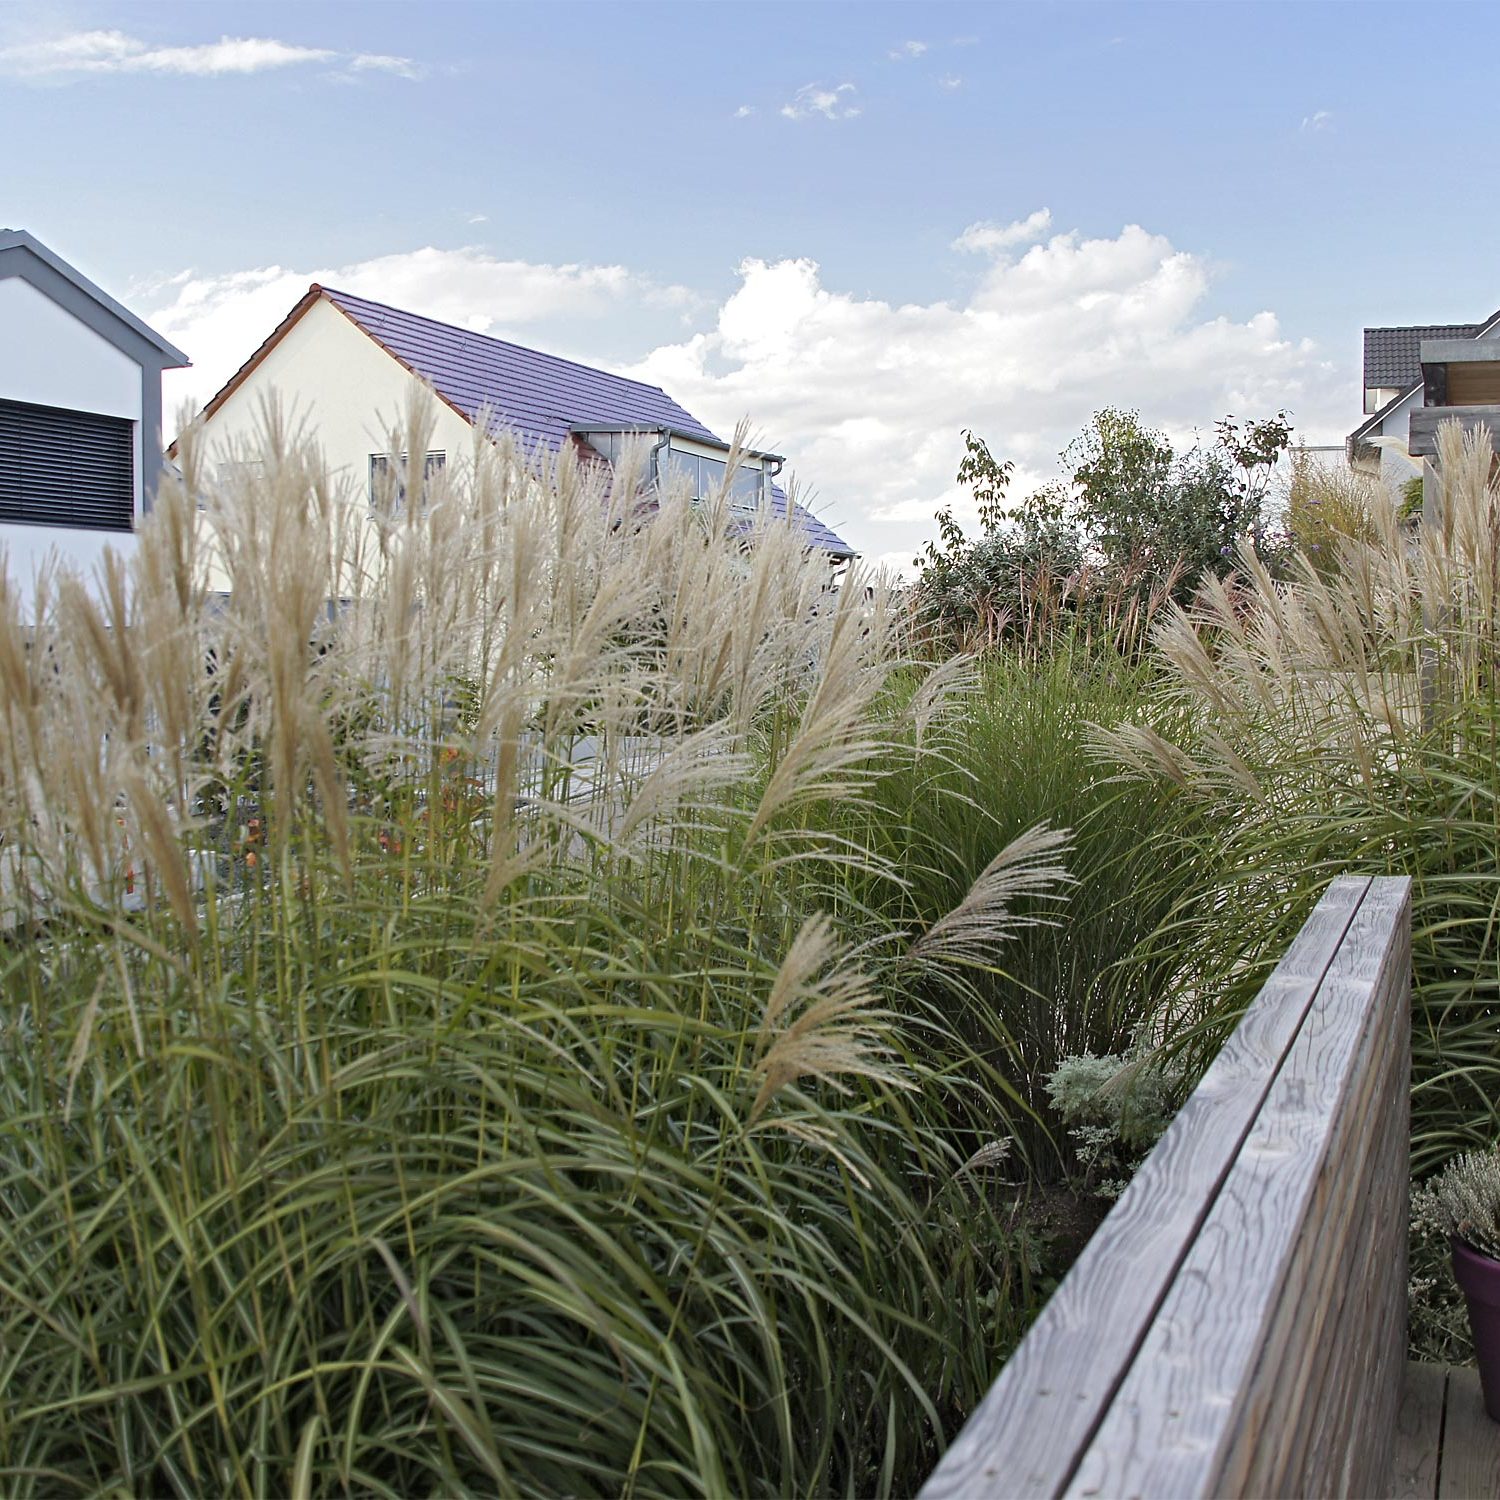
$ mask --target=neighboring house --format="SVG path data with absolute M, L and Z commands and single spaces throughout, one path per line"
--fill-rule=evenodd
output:
M 474 422 L 487 412 L 492 430 L 507 429 L 538 460 L 571 446 L 582 459 L 613 464 L 629 439 L 648 443 L 654 478 L 681 476 L 695 498 L 716 492 L 724 477 L 729 445 L 656 387 L 314 284 L 281 323 L 203 410 L 203 458 L 211 467 L 238 463 L 254 443 L 265 397 L 275 395 L 292 415 L 305 421 L 332 473 L 351 480 L 372 501 L 381 491 L 397 455 L 388 452 L 388 426 L 399 423 L 421 382 L 440 398 L 425 463 L 428 471 L 459 460 L 472 445 Z M 732 490 L 748 508 L 763 505 L 785 517 L 788 497 L 774 481 L 782 462 L 778 455 L 746 453 Z M 797 505 L 793 513 L 811 548 L 842 562 L 855 556 L 852 548 L 808 511 Z
M 161 444 L 161 373 L 188 364 L 187 357 L 26 231 L 0 229 L 0 539 L 12 577 L 23 582 L 50 552 L 85 571 L 98 561 L 106 545 L 128 545 L 138 518 L 150 507 L 163 462 Z
M 1420 454 L 1414 457 L 1409 448 L 1412 413 L 1425 405 L 1422 348 L 1424 343 L 1468 342 L 1500 338 L 1500 311 L 1481 323 L 1370 328 L 1364 329 L 1364 396 L 1365 422 L 1350 435 L 1347 446 L 1351 467 L 1380 479 L 1393 491 L 1420 472 Z

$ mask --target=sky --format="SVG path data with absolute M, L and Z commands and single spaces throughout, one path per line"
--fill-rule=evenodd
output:
M 1130 408 L 1184 446 L 1228 413 L 1251 418 L 1287 408 L 1304 442 L 1337 443 L 1361 420 L 1360 339 L 1364 325 L 1480 320 L 1500 306 L 1500 194 L 1461 144 L 1494 136 L 1500 8 L 1482 4 L 986 3 L 467 3 L 127 4 L 9 0 L 0 10 L 0 224 L 29 230 L 190 354 L 194 368 L 167 377 L 168 411 L 202 402 L 239 366 L 314 280 L 656 383 L 721 434 L 748 416 L 762 446 L 785 454 L 803 495 L 868 558 L 908 563 L 946 504 L 971 517 L 954 477 L 969 428 L 1016 465 L 1016 498 L 1058 472 L 1059 453 L 1100 406 Z

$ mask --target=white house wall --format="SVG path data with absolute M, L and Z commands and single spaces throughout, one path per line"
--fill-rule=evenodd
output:
M 0 342 L 0 399 L 98 413 L 139 422 L 141 417 L 141 368 L 135 361 L 20 276 L 0 279 L 0 324 L 5 336 Z
M 215 466 L 256 451 L 265 400 L 275 397 L 293 424 L 302 423 L 314 441 L 332 478 L 347 485 L 351 500 L 367 501 L 370 455 L 390 451 L 389 431 L 404 428 L 409 401 L 421 382 L 328 302 L 318 300 L 299 319 L 204 426 L 202 453 L 211 475 Z M 461 464 L 472 451 L 473 427 L 450 408 L 435 400 L 429 450 L 444 450 L 450 465 Z
M 1379 447 L 1380 461 L 1379 476 L 1382 484 L 1394 495 L 1412 478 L 1421 474 L 1421 466 L 1406 455 L 1406 445 L 1409 438 L 1411 412 L 1423 405 L 1423 388 L 1418 386 L 1387 414 L 1377 432 L 1370 435 L 1395 438 L 1397 445 L 1383 444 Z
M 19 275 L 0 280 L 0 399 L 126 418 L 135 424 L 135 511 L 140 514 L 143 465 L 141 415 L 142 371 L 135 361 Z M 53 557 L 85 573 L 94 569 L 107 547 L 127 554 L 136 544 L 132 534 L 26 524 L 0 524 L 0 550 L 8 573 L 28 595 L 36 570 Z

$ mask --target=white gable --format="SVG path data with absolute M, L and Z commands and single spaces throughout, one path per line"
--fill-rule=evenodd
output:
M 264 400 L 274 395 L 293 424 L 304 423 L 333 478 L 347 482 L 356 497 L 365 494 L 370 455 L 388 451 L 390 430 L 403 428 L 409 402 L 422 382 L 325 299 L 311 305 L 205 423 L 203 454 L 210 469 L 256 447 Z M 470 423 L 439 403 L 430 448 L 444 450 L 451 463 L 468 454 L 474 437 Z
M 142 371 L 138 363 L 20 275 L 0 279 L 0 389 L 0 399 L 102 414 L 137 421 L 141 418 Z

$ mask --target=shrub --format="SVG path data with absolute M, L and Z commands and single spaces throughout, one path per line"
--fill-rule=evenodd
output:
M 1458 1240 L 1483 1255 L 1500 1260 L 1500 1152 L 1492 1150 L 1483 1152 L 1464 1152 L 1455 1157 L 1422 1189 L 1422 1205 L 1445 1236 Z

